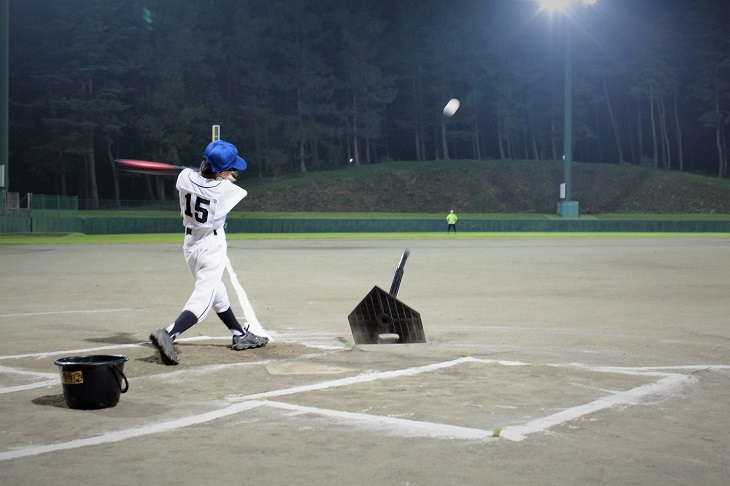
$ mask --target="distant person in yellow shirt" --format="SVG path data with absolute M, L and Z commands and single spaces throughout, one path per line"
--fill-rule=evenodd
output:
M 447 233 L 451 231 L 453 229 L 454 233 L 456 233 L 456 223 L 458 219 L 457 215 L 455 214 L 453 210 L 452 209 L 448 215 L 447 215 L 446 219 L 448 224 Z

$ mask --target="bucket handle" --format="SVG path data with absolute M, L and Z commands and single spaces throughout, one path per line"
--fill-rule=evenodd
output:
M 116 364 L 113 364 L 111 367 L 114 373 L 118 373 L 120 375 L 124 382 L 124 387 L 120 386 L 121 393 L 125 393 L 128 391 L 129 385 L 128 381 L 126 377 L 123 372 L 116 367 Z

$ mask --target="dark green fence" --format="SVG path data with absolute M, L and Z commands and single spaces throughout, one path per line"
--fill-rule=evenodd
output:
M 0 233 L 5 234 L 32 233 L 54 233 L 77 232 L 81 231 L 78 216 L 78 198 L 74 196 L 46 195 L 29 193 L 21 197 L 20 193 L 6 192 L 0 192 Z
M 709 232 L 730 233 L 730 221 L 608 220 L 570 219 L 521 220 L 472 220 L 462 217 L 457 224 L 458 232 L 644 232 L 705 233 Z M 380 232 L 384 233 L 415 232 L 435 233 L 447 231 L 446 220 L 399 219 L 286 219 L 251 218 L 241 219 L 233 218 L 228 220 L 227 229 L 228 233 L 363 233 Z M 99 218 L 35 216 L 31 217 L 6 217 L 0 218 L 0 233 L 61 233 L 78 232 L 91 235 L 110 234 L 180 233 L 183 229 L 180 218 Z

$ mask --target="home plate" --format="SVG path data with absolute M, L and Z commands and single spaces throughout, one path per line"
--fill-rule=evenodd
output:
M 332 375 L 350 372 L 354 371 L 351 368 L 347 368 L 317 364 L 297 363 L 282 363 L 278 364 L 272 364 L 265 367 L 267 371 L 270 375 Z

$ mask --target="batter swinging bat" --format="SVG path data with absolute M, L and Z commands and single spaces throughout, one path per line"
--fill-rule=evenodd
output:
M 120 169 L 129 172 L 156 175 L 170 175 L 178 173 L 187 167 L 173 165 L 159 162 L 141 160 L 125 159 L 114 159 Z
M 389 292 L 391 296 L 396 297 L 399 289 L 402 278 L 404 274 L 404 267 L 407 259 L 410 253 L 408 249 L 406 249 L 403 254 L 401 258 L 400 262 L 396 270 L 392 284 Z

